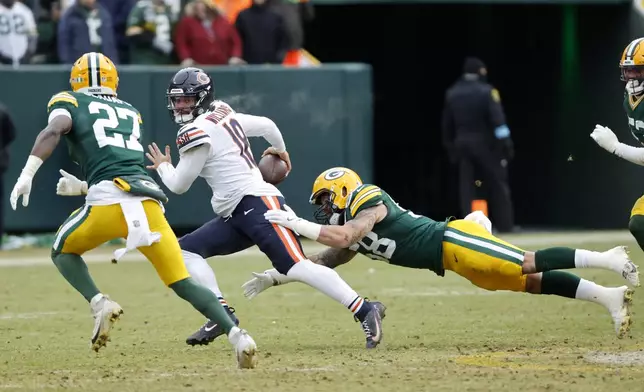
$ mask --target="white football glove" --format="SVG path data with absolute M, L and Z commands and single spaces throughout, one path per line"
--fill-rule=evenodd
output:
M 15 184 L 10 196 L 10 203 L 13 210 L 16 210 L 17 206 L 17 202 L 20 196 L 23 196 L 22 201 L 23 207 L 27 207 L 29 202 L 29 198 L 31 190 L 33 177 L 23 174 L 21 174 L 17 180 L 16 184 Z
M 609 152 L 614 153 L 619 145 L 619 141 L 617 137 L 610 128 L 597 124 L 594 130 L 590 136 L 594 139 L 597 144 Z
M 280 225 L 296 232 L 295 227 L 298 221 L 302 219 L 298 217 L 292 209 L 287 205 L 283 205 L 286 211 L 279 209 L 271 209 L 265 212 L 264 217 L 272 223 Z
M 75 196 L 85 194 L 87 194 L 88 187 L 87 182 L 83 181 L 61 169 L 59 171 L 62 176 L 57 183 L 56 194 L 63 196 Z
M 249 300 L 253 298 L 263 291 L 275 285 L 280 283 L 267 273 L 269 272 L 258 273 L 252 272 L 254 278 L 244 283 L 242 287 L 244 290 L 244 296 Z
M 481 211 L 474 211 L 466 216 L 463 220 L 467 220 L 472 221 L 482 226 L 491 234 L 492 232 L 492 226 L 491 222 L 487 216 Z

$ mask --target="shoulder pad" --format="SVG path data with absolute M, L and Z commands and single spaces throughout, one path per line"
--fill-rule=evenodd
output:
M 194 122 L 181 127 L 178 132 L 176 140 L 177 149 L 182 153 L 188 150 L 193 147 L 207 143 L 210 144 L 210 136 L 199 125 Z
M 67 103 L 71 104 L 76 107 L 78 107 L 78 103 L 76 97 L 73 96 L 72 93 L 65 91 L 56 94 L 52 96 L 47 105 L 48 110 L 52 105 L 53 105 L 59 102 L 62 103 Z
M 368 184 L 364 184 L 353 191 L 348 200 L 348 207 L 351 217 L 354 217 L 361 209 L 370 207 L 380 202 L 383 192 L 378 186 Z

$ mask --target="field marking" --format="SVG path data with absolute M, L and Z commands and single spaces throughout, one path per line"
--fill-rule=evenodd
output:
M 491 352 L 487 354 L 483 353 L 460 355 L 455 358 L 454 362 L 460 365 L 490 368 L 501 368 L 515 370 L 554 371 L 567 371 L 590 372 L 600 371 L 609 372 L 626 368 L 640 372 L 644 371 L 644 352 L 639 344 L 628 349 L 637 351 L 607 352 L 592 351 L 585 354 L 582 361 L 591 364 L 552 364 L 534 363 L 534 359 L 543 359 L 563 353 L 555 351 L 546 353 L 536 350 L 500 351 Z M 565 353 L 573 357 L 575 353 Z M 632 360 L 628 360 L 629 355 Z
M 610 247 L 634 242 L 632 235 L 626 230 L 613 231 L 550 232 L 541 232 L 525 234 L 515 234 L 501 235 L 502 239 L 522 248 L 528 248 L 535 245 L 559 246 L 564 245 L 572 246 L 576 244 L 591 243 L 607 243 Z M 30 256 L 20 255 L 20 250 L 14 251 L 0 252 L 0 267 L 26 267 L 52 264 L 48 250 L 42 249 L 42 255 Z M 87 263 L 110 263 L 113 257 L 112 251 L 104 248 L 99 248 L 82 256 Z M 212 259 L 223 260 L 231 258 L 245 258 L 250 257 L 267 258 L 257 247 L 252 247 L 232 255 L 220 256 Z M 147 261 L 139 251 L 130 251 L 118 263 L 139 262 Z M 303 247 L 308 255 L 326 249 L 326 246 L 309 241 L 303 241 Z
M 53 316 L 69 312 L 58 312 L 54 311 L 52 312 L 42 312 L 20 313 L 0 313 L 0 320 L 24 319 L 30 319 L 41 318 L 45 316 Z

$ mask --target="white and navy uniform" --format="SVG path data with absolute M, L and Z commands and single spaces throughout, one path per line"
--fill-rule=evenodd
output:
M 18 64 L 20 60 L 26 55 L 29 49 L 30 39 L 34 39 L 37 35 L 37 29 L 33 13 L 25 4 L 17 1 L 9 8 L 0 3 L 0 55 L 3 59 L 3 62 Z
M 204 178 L 211 188 L 213 195 L 211 201 L 213 210 L 218 216 L 195 231 L 181 238 L 180 243 L 183 250 L 198 254 L 205 258 L 234 253 L 254 245 L 258 246 L 271 260 L 278 271 L 284 275 L 297 262 L 306 259 L 299 241 L 293 232 L 281 226 L 272 224 L 263 217 L 268 209 L 282 209 L 285 201 L 280 191 L 274 186 L 264 181 L 254 159 L 247 137 L 263 137 L 280 152 L 285 151 L 284 142 L 277 126 L 269 118 L 237 113 L 225 102 L 217 101 L 211 109 L 180 129 L 176 141 L 181 160 L 175 169 L 168 163 L 164 163 L 157 169 L 163 182 L 172 192 L 180 194 L 187 191 L 197 176 Z

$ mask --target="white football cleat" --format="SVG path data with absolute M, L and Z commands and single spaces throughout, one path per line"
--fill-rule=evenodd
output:
M 228 336 L 231 343 L 233 344 L 239 369 L 252 369 L 256 367 L 258 361 L 257 350 L 257 345 L 250 335 L 244 330 L 237 327 L 234 327 L 230 332 Z
M 609 305 L 608 308 L 614 322 L 615 331 L 618 338 L 620 339 L 627 335 L 630 329 L 632 323 L 631 314 L 631 310 L 632 298 L 634 291 L 626 286 L 622 286 L 617 288 L 609 288 L 608 294 L 610 297 L 607 301 Z
M 608 256 L 611 263 L 611 269 L 618 273 L 634 287 L 640 287 L 639 273 L 638 268 L 630 259 L 626 246 L 619 246 L 604 252 Z
M 119 304 L 109 299 L 108 295 L 99 294 L 91 300 L 90 304 L 95 322 L 94 328 L 90 344 L 91 349 L 97 352 L 101 349 L 99 348 L 106 346 L 107 341 L 109 341 L 109 334 L 114 324 L 120 317 L 123 313 L 123 310 Z

